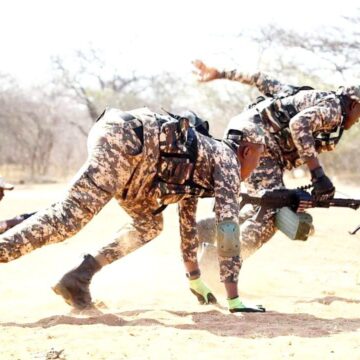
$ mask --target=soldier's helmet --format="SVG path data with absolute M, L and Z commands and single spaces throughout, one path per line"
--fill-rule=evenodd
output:
M 343 95 L 347 96 L 351 99 L 359 103 L 360 103 L 360 85 L 358 86 L 353 85 L 351 86 L 342 86 L 337 90 L 337 94 L 339 95 Z
M 11 190 L 15 187 L 12 184 L 8 183 L 1 177 L 0 178 L 0 189 L 9 190 Z
M 246 119 L 241 119 L 238 115 L 230 120 L 229 124 L 225 132 L 224 141 L 233 147 L 238 147 L 241 143 L 245 142 L 249 143 L 265 145 L 265 133 L 263 129 L 259 125 L 252 122 Z

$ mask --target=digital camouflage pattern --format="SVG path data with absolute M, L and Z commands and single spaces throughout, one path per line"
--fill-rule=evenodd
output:
M 294 106 L 298 114 L 291 119 L 289 126 L 285 131 L 288 131 L 288 142 L 280 142 L 276 136 L 278 129 L 275 129 L 270 125 L 265 116 L 260 116 L 256 117 L 256 113 L 269 114 L 268 108 L 273 99 L 267 99 L 259 103 L 253 108 L 244 112 L 243 117 L 254 118 L 265 129 L 267 134 L 266 139 L 268 146 L 281 163 L 288 169 L 302 164 L 307 161 L 310 157 L 317 156 L 317 153 L 330 150 L 326 145 L 323 148 L 315 146 L 314 134 L 322 132 L 331 132 L 341 124 L 342 116 L 340 102 L 335 93 L 312 90 L 303 90 L 292 96 L 288 96 L 284 101 L 289 104 Z M 256 86 L 260 92 L 266 96 L 271 96 L 291 94 L 294 88 L 293 86 L 282 83 L 260 72 L 250 75 L 233 70 L 222 72 L 223 78 L 236 81 L 253 86 Z M 281 112 L 281 99 L 275 102 L 275 110 L 278 102 L 278 107 Z
M 344 87 L 340 87 L 337 93 L 340 94 L 342 94 L 348 96 L 352 99 L 359 103 L 360 103 L 360 86 L 342 86 Z
M 195 261 L 198 242 L 195 224 L 197 196 L 205 189 L 208 194 L 215 197 L 216 221 L 232 220 L 237 222 L 239 213 L 240 165 L 235 154 L 225 143 L 197 134 L 197 157 L 193 174 L 193 181 L 198 187 L 194 192 L 190 183 L 170 184 L 166 183 L 166 174 L 162 174 L 163 165 L 160 153 L 160 142 L 168 140 L 161 137 L 158 115 L 145 108 L 128 112 L 136 118 L 129 121 L 124 121 L 119 110 L 109 109 L 91 129 L 88 140 L 88 159 L 73 180 L 64 198 L 47 209 L 40 212 L 4 234 L 0 239 L 0 262 L 8 262 L 28 253 L 41 246 L 62 241 L 75 234 L 92 219 L 113 196 L 132 218 L 132 223 L 120 229 L 110 244 L 101 249 L 99 253 L 110 263 L 128 254 L 154 238 L 161 232 L 163 224 L 162 213 L 154 214 L 161 204 L 179 203 L 181 246 L 184 261 Z M 237 281 L 241 263 L 239 257 L 220 258 L 221 276 L 222 281 Z M 143 125 L 143 144 L 134 130 Z M 177 139 L 177 135 L 169 132 L 170 139 Z
M 237 143 L 244 142 L 262 145 L 266 145 L 265 138 L 265 133 L 262 127 L 252 121 L 248 121 L 248 119 L 238 119 L 238 117 L 233 117 L 230 121 L 225 132 L 224 139 L 231 139 L 232 137 L 231 131 L 236 130 L 241 134 L 238 138 Z
M 321 132 L 331 132 L 341 124 L 342 114 L 339 100 L 333 92 L 327 92 L 311 90 L 303 90 L 294 95 L 286 97 L 286 101 L 293 105 L 298 113 L 290 120 L 289 127 L 282 130 L 288 133 L 285 141 L 276 136 L 277 129 L 270 126 L 266 118 L 272 115 L 267 112 L 269 105 L 274 99 L 265 99 L 254 106 L 244 111 L 229 122 L 234 123 L 248 121 L 255 123 L 265 131 L 266 150 L 260 160 L 259 165 L 245 182 L 247 190 L 250 194 L 255 194 L 262 190 L 267 190 L 284 187 L 283 178 L 284 170 L 293 168 L 302 164 L 308 159 L 323 151 L 333 150 L 328 146 L 320 147 L 315 145 L 314 134 Z M 258 208 L 248 204 L 240 211 L 241 253 L 243 259 L 249 256 L 271 238 L 276 233 L 274 211 L 269 210 L 261 222 L 254 220 Z M 232 71 L 223 71 L 220 77 L 257 87 L 260 92 L 267 96 L 291 94 L 294 88 L 269 77 L 263 73 L 247 74 L 234 70 Z M 198 230 L 201 242 L 214 242 L 215 220 L 210 218 L 198 222 Z M 346 90 L 347 94 L 351 94 L 355 97 L 357 93 L 360 99 L 360 87 L 352 87 Z

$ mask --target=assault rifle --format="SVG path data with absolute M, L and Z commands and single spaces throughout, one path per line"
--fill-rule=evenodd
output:
M 347 207 L 357 210 L 360 206 L 360 200 L 355 199 L 337 198 L 329 200 L 318 200 L 307 191 L 310 186 L 307 186 L 296 189 L 278 189 L 265 191 L 263 195 L 258 196 L 254 196 L 244 193 L 241 194 L 242 198 L 240 208 L 249 203 L 261 207 L 256 215 L 255 220 L 260 221 L 269 209 L 277 209 L 275 225 L 291 239 L 306 240 L 313 228 L 311 215 L 305 212 L 297 212 L 302 204 L 306 204 L 305 208 L 312 208 Z

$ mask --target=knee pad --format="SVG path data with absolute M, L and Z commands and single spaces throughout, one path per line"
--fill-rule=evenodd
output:
M 240 238 L 239 226 L 237 222 L 227 220 L 221 222 L 217 224 L 216 230 L 217 236 L 217 242 L 218 254 L 223 257 L 229 257 L 238 256 L 240 253 L 240 241 L 239 236 Z

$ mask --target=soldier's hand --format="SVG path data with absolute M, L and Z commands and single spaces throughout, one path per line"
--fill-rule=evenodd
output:
M 247 312 L 252 312 L 250 313 L 257 312 L 266 312 L 266 309 L 261 305 L 245 304 L 241 301 L 239 297 L 237 297 L 233 299 L 228 299 L 229 309 L 230 313 Z
M 218 302 L 217 301 L 215 297 L 211 291 L 200 278 L 192 280 L 189 280 L 191 292 L 196 296 L 200 304 L 215 304 Z
M 321 168 L 319 168 L 311 172 L 312 174 L 312 180 L 313 186 L 312 195 L 316 197 L 314 198 L 318 201 L 322 201 L 329 200 L 333 198 L 335 193 L 335 188 L 329 177 L 325 175 L 325 174 Z
M 197 76 L 197 80 L 200 82 L 206 82 L 211 81 L 217 79 L 219 79 L 221 74 L 216 68 L 212 68 L 207 66 L 200 60 L 193 60 L 192 63 L 196 69 L 192 72 Z

